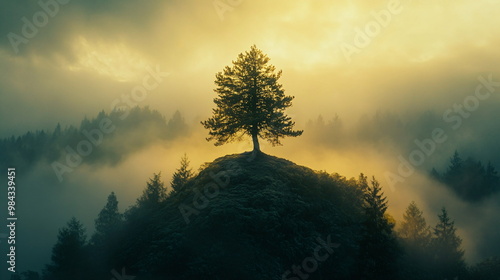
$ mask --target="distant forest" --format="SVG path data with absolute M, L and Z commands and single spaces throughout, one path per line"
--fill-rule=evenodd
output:
M 92 153 L 85 157 L 85 162 L 89 164 L 117 164 L 129 154 L 159 140 L 172 140 L 188 133 L 188 128 L 181 114 L 177 110 L 168 121 L 157 111 L 147 108 L 136 107 L 126 111 L 113 111 L 109 113 L 102 111 L 94 118 L 90 119 L 84 118 L 78 126 L 69 125 L 63 129 L 59 123 L 52 132 L 41 130 L 28 132 L 20 136 L 13 136 L 0 140 L 0 166 L 21 167 L 31 167 L 39 161 L 45 161 L 49 163 L 58 160 L 63 160 L 69 149 L 76 150 L 80 141 L 87 141 L 92 142 Z M 108 133 L 100 131 L 102 138 L 92 134 L 99 129 L 104 119 L 112 130 Z
M 161 113 L 148 107 L 135 107 L 127 111 L 113 111 L 109 113 L 102 111 L 92 119 L 84 118 L 78 126 L 70 125 L 64 128 L 58 123 L 53 131 L 29 131 L 23 135 L 0 139 L 0 166 L 22 166 L 28 169 L 40 161 L 50 163 L 57 160 L 64 162 L 64 158 L 67 153 L 67 147 L 75 150 L 79 142 L 88 138 L 83 132 L 99 129 L 100 123 L 105 119 L 109 119 L 112 125 L 116 127 L 112 133 L 105 134 L 101 143 L 93 147 L 92 153 L 85 157 L 85 164 L 117 164 L 129 154 L 160 140 L 168 141 L 187 135 L 192 128 L 187 125 L 180 112 L 176 111 L 168 121 Z M 429 122 L 437 121 L 437 116 L 431 113 L 425 115 L 411 123 L 404 123 L 397 115 L 379 112 L 371 117 L 364 116 L 355 127 L 348 128 L 344 126 L 342 120 L 337 116 L 327 122 L 321 116 L 313 121 L 309 121 L 306 126 L 306 137 L 316 143 L 334 148 L 340 148 L 353 144 L 352 138 L 356 140 L 358 144 L 365 142 L 380 148 L 389 142 L 391 147 L 397 143 L 412 143 L 411 139 L 420 136 L 425 137 Z M 478 202 L 500 190 L 500 181 L 497 169 L 491 161 L 485 164 L 469 156 L 464 160 L 456 151 L 450 160 L 448 167 L 443 168 L 433 167 L 431 173 L 431 177 L 450 188 L 463 200 L 471 202 Z M 403 149 L 411 147 L 398 147 Z
M 471 202 L 477 202 L 499 191 L 500 189 L 500 178 L 496 169 L 491 163 L 485 164 L 470 157 L 464 160 L 460 156 L 456 150 L 454 154 L 451 158 L 449 165 L 445 172 L 440 172 L 433 168 L 431 172 L 431 176 L 438 181 L 444 184 L 450 188 L 462 199 Z

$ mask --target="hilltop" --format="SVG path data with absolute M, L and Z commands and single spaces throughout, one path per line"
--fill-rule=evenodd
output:
M 472 267 L 468 267 L 463 260 L 463 250 L 453 222 L 443 207 L 433 234 L 414 201 L 407 208 L 400 230 L 396 233 L 394 219 L 387 213 L 388 201 L 376 179 L 369 180 L 362 174 L 356 179 L 347 179 L 339 174 L 313 170 L 284 159 L 260 153 L 254 158 L 251 152 L 241 154 L 228 155 L 202 165 L 196 175 L 191 174 L 176 183 L 176 187 L 169 191 L 161 179 L 161 174 L 155 174 L 149 181 L 140 198 L 123 214 L 119 213 L 117 198 L 113 192 L 95 222 L 96 231 L 88 241 L 82 224 L 74 218 L 59 231 L 58 242 L 53 246 L 52 263 L 45 269 L 43 279 L 109 279 L 110 271 L 124 279 L 173 279 L 177 280 L 212 279 L 290 279 L 425 279 L 440 280 L 457 274 L 462 279 L 496 279 L 500 265 L 499 258 L 488 259 Z M 176 172 L 182 173 L 186 170 L 186 159 Z
M 321 260 L 316 261 L 321 268 L 313 279 L 334 273 L 339 276 L 347 276 L 352 270 L 356 255 L 357 239 L 360 233 L 360 220 L 362 216 L 362 191 L 355 180 L 347 180 L 343 177 L 314 171 L 306 167 L 297 165 L 287 160 L 263 154 L 252 160 L 249 153 L 224 156 L 204 165 L 199 174 L 188 182 L 181 191 L 172 193 L 156 211 L 151 211 L 147 222 L 141 218 L 142 228 L 134 227 L 132 237 L 124 242 L 123 249 L 129 252 L 135 252 L 130 259 L 123 260 L 136 274 L 160 279 L 216 279 L 274 279 L 292 269 L 292 265 L 301 265 L 305 258 L 313 256 L 317 246 L 324 246 L 320 252 Z

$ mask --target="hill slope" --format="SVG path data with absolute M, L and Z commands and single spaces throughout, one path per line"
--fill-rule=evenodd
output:
M 164 279 L 282 279 L 282 274 L 294 280 L 293 265 L 302 267 L 302 273 L 311 274 L 310 279 L 319 279 L 334 274 L 340 278 L 347 277 L 353 268 L 357 245 L 355 237 L 359 235 L 362 210 L 362 192 L 355 180 L 348 181 L 342 177 L 314 171 L 286 160 L 263 154 L 250 161 L 250 154 L 228 155 L 205 165 L 198 175 L 187 183 L 183 190 L 171 194 L 158 210 L 152 209 L 149 216 L 145 213 L 137 214 L 137 221 L 122 244 L 125 254 L 120 262 L 133 270 L 139 278 Z

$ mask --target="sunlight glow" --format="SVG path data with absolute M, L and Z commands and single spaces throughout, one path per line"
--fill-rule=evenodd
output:
M 131 50 L 125 45 L 120 43 L 112 44 L 108 44 L 100 42 L 93 42 L 82 36 L 79 36 L 75 41 L 74 47 L 77 58 L 77 62 L 69 67 L 70 70 L 75 71 L 90 70 L 102 75 L 110 77 L 117 81 L 121 82 L 134 81 L 140 79 L 143 73 L 145 68 L 148 64 L 146 60 L 138 53 Z

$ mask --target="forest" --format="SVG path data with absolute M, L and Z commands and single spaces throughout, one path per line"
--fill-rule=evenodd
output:
M 64 128 L 59 124 L 51 131 L 40 130 L 27 132 L 23 135 L 0 139 L 0 166 L 17 166 L 27 169 L 31 168 L 40 161 L 50 163 L 57 161 L 64 162 L 66 155 L 78 149 L 78 144 L 84 141 L 93 142 L 89 155 L 85 155 L 85 164 L 104 164 L 115 165 L 122 161 L 129 154 L 157 141 L 170 141 L 188 133 L 188 127 L 179 111 L 175 112 L 168 121 L 158 111 L 152 110 L 148 107 L 135 107 L 124 111 L 116 110 L 109 113 L 102 111 L 95 117 L 91 119 L 84 118 L 78 126 L 69 125 Z M 101 135 L 99 139 L 92 139 L 91 132 L 98 129 L 103 120 L 108 120 L 112 129 L 105 135 Z
M 427 225 L 426 217 L 415 202 L 410 203 L 404 213 L 397 213 L 397 218 L 402 217 L 400 224 L 386 211 L 389 203 L 378 181 L 362 174 L 357 178 L 347 179 L 339 174 L 314 171 L 286 160 L 261 153 L 255 160 L 249 161 L 250 153 L 225 156 L 203 166 L 195 173 L 186 156 L 182 158 L 180 165 L 169 182 L 165 183 L 160 174 L 153 174 L 135 204 L 124 211 L 119 211 L 118 193 L 112 192 L 95 220 L 95 232 L 89 233 L 77 218 L 73 218 L 59 230 L 57 242 L 53 247 L 51 260 L 42 273 L 27 271 L 10 279 L 32 280 L 37 279 L 110 279 L 110 271 L 136 279 L 457 279 L 497 279 L 500 271 L 500 257 L 492 257 L 475 264 L 467 264 L 454 220 L 444 206 L 439 213 L 429 213 L 438 217 L 438 224 Z M 315 259 L 310 257 L 322 241 L 329 244 Z

